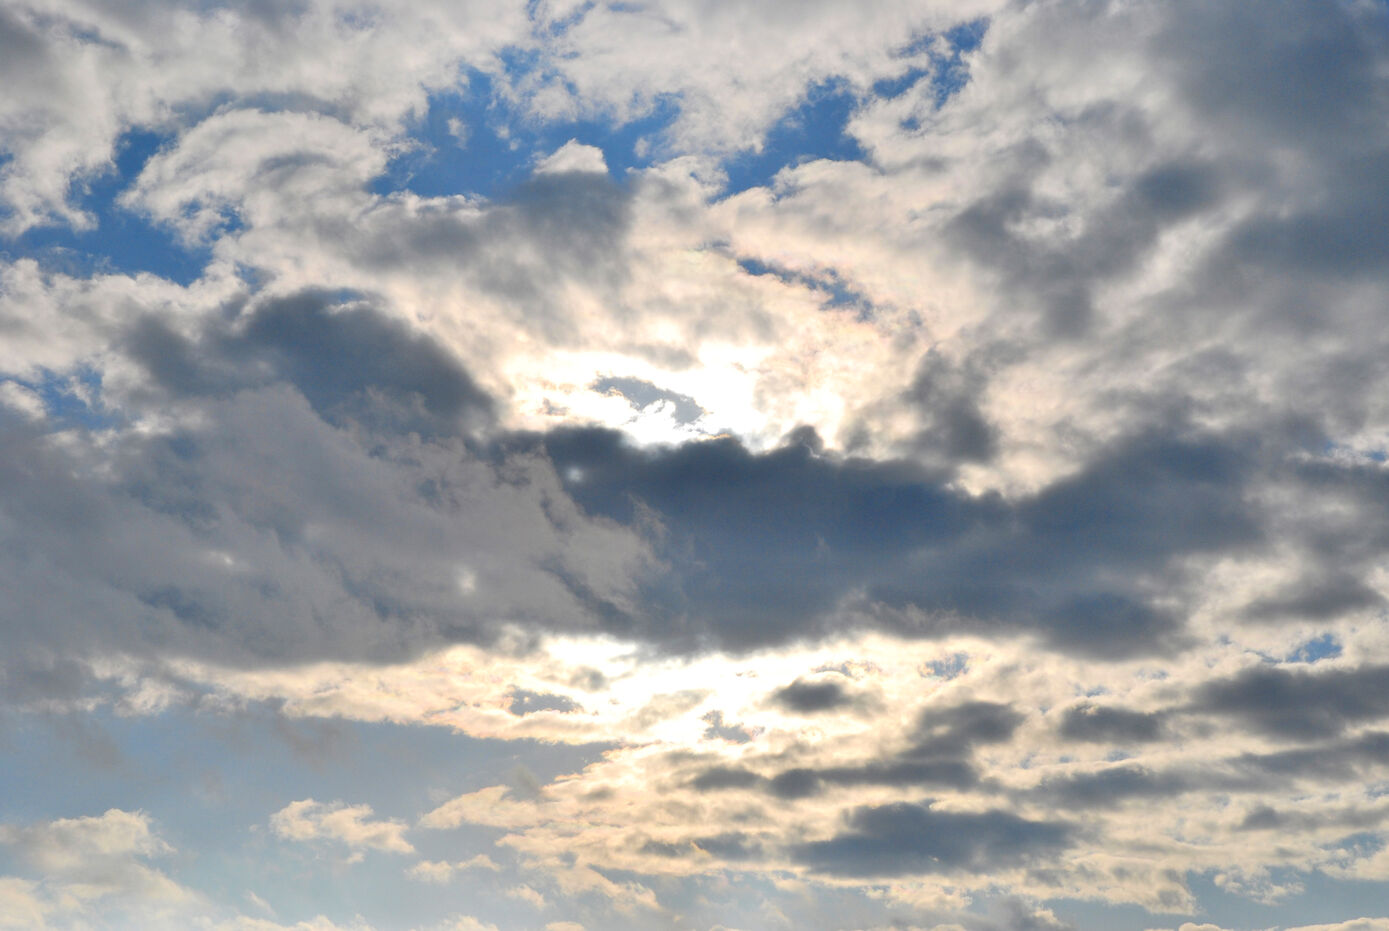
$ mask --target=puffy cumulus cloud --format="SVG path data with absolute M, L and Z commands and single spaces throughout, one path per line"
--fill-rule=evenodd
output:
M 408 825 L 398 820 L 378 820 L 373 818 L 373 809 L 368 805 L 347 805 L 341 802 L 321 803 L 310 798 L 292 802 L 270 817 L 270 827 L 277 836 L 293 841 L 335 840 L 355 850 L 367 849 L 406 854 L 414 852 L 414 847 L 403 837 Z
M 339 302 L 315 293 L 254 305 L 229 326 L 184 322 L 150 311 L 120 325 L 124 362 L 89 384 L 88 425 L 66 430 L 16 414 L 3 421 L 6 516 L 0 535 L 23 534 L 24 553 L 5 563 L 5 623 L 14 673 L 6 689 L 36 698 L 40 680 L 22 669 L 49 670 L 50 687 L 72 694 L 71 666 L 107 653 L 298 658 L 414 652 L 431 641 L 492 640 L 528 619 L 599 624 L 633 592 L 633 569 L 649 558 L 647 545 L 635 534 L 583 514 L 564 493 L 550 463 L 536 453 L 499 454 L 477 447 L 469 433 L 490 420 L 491 402 L 450 354 L 366 302 Z
M 144 813 L 111 809 L 102 815 L 65 819 L 24 827 L 6 826 L 2 836 L 4 843 L 19 850 L 22 855 L 43 870 L 59 874 L 84 872 L 93 859 L 139 857 L 147 858 L 169 852 L 170 848 L 151 828 L 150 818 Z
M 12 850 L 19 863 L 32 869 L 37 877 L 9 876 L 0 878 L 0 921 L 7 927 L 88 927 L 93 920 L 105 923 L 147 923 L 149 927 L 174 928 L 207 910 L 210 904 L 202 895 L 181 885 L 147 861 L 173 854 L 173 850 L 155 831 L 146 813 L 112 809 L 99 816 L 86 816 L 25 825 L 0 824 L 0 844 Z
M 556 151 L 537 162 L 536 174 L 579 172 L 606 174 L 608 170 L 601 148 L 580 143 L 575 139 L 571 139 Z

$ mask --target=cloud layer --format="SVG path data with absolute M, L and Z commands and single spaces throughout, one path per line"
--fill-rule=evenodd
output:
M 91 4 L 0 2 L 0 745 L 14 775 L 0 777 L 0 923 L 20 927 L 389 928 L 993 928 L 1374 929 L 1389 885 L 1389 690 L 1386 351 L 1389 32 L 1384 5 L 1363 0 L 1239 2 L 706 3 Z

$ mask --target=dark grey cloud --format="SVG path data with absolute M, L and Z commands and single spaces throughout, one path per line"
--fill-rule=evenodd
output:
M 1137 712 L 1125 708 L 1097 706 L 1089 702 L 1084 702 L 1065 710 L 1058 731 L 1061 736 L 1069 740 L 1108 743 L 1144 743 L 1159 740 L 1164 736 L 1165 715 L 1157 712 Z
M 717 835 L 694 838 L 693 843 L 697 848 L 721 859 L 735 861 L 750 859 L 761 854 L 762 847 L 759 841 L 751 835 L 739 832 L 727 832 Z
M 1076 810 L 1102 809 L 1113 808 L 1131 800 L 1175 797 L 1197 789 L 1210 787 L 1210 779 L 1200 780 L 1185 772 L 1155 771 L 1140 765 L 1121 765 L 1094 772 L 1048 777 L 1028 793 L 1031 797 L 1042 800 L 1055 807 Z
M 745 861 L 762 855 L 764 849 L 762 843 L 752 835 L 741 832 L 725 832 L 717 835 L 693 837 L 686 841 L 677 843 L 654 841 L 647 841 L 638 849 L 642 853 L 669 859 L 689 859 L 705 854 L 727 861 L 736 862 Z
M 91 669 L 86 663 L 68 657 L 35 655 L 29 657 L 26 665 L 0 666 L 0 705 L 23 705 L 32 702 L 48 701 L 63 702 L 76 700 L 92 694 L 93 677 Z
M 41 35 L 13 9 L 0 10 L 0 72 L 9 86 L 15 87 L 42 80 L 48 73 L 52 64 L 47 43 Z
M 1380 132 L 1374 114 L 1389 102 L 1377 66 L 1386 54 L 1385 11 L 1379 6 L 1347 3 L 1325 4 L 1310 0 L 1284 0 L 1272 15 L 1260 15 L 1238 3 L 1205 4 L 1194 2 L 1183 4 L 1186 15 L 1172 15 L 1155 41 L 1166 68 L 1196 112 L 1227 127 L 1229 134 L 1245 144 L 1276 137 L 1305 150 L 1334 150 L 1344 140 L 1372 141 Z
M 720 766 L 707 769 L 691 780 L 690 786 L 699 791 L 711 791 L 727 789 L 740 789 L 753 787 L 762 782 L 762 776 L 746 768 Z
M 1341 827 L 1356 830 L 1369 830 L 1389 820 L 1389 814 L 1381 809 L 1368 809 L 1355 806 L 1345 806 L 1326 809 L 1296 810 L 1279 810 L 1265 804 L 1252 807 L 1239 825 L 1239 830 L 1294 832 L 1313 831 L 1330 827 Z
M 588 511 L 634 527 L 655 520 L 667 571 L 643 583 L 652 620 L 630 619 L 633 633 L 685 649 L 705 642 L 737 650 L 820 634 L 833 624 L 852 593 L 886 608 L 877 622 L 901 632 L 929 636 L 965 629 L 986 632 L 1031 629 L 1060 649 L 1104 658 L 1170 649 L 1182 642 L 1182 617 L 1156 603 L 1151 590 L 1160 584 L 1169 596 L 1182 588 L 1174 563 L 1200 553 L 1240 551 L 1261 543 L 1260 514 L 1245 498 L 1245 488 L 1262 467 L 1257 443 L 1246 436 L 1216 437 L 1172 431 L 1136 437 L 1104 453 L 1078 473 L 1012 503 L 992 494 L 971 497 L 913 463 L 842 458 L 816 453 L 814 443 L 793 442 L 759 456 L 729 438 L 640 451 L 610 431 L 567 428 L 539 438 L 565 480 L 565 489 Z
M 726 723 L 721 711 L 713 710 L 704 715 L 701 720 L 707 721 L 709 725 L 705 730 L 703 736 L 707 739 L 717 738 L 736 743 L 746 743 L 752 740 L 753 736 L 745 727 L 737 724 Z
M 1321 671 L 1271 666 L 1250 668 L 1230 678 L 1206 683 L 1197 689 L 1188 710 L 1204 715 L 1234 718 L 1246 726 L 1280 738 L 1302 740 L 1336 737 L 1353 724 L 1389 718 L 1389 666 L 1366 665 L 1358 667 Z
M 916 724 L 911 743 L 902 756 L 909 759 L 965 758 L 978 746 L 1008 742 L 1025 719 L 1024 715 L 1007 704 L 984 701 L 974 701 L 946 708 L 929 708 L 922 712 Z
M 308 290 L 289 297 L 265 300 L 229 324 L 213 323 L 196 341 L 181 335 L 157 317 L 146 316 L 134 325 L 125 343 L 130 354 L 160 387 L 178 396 L 222 394 L 282 381 L 292 383 L 324 418 L 336 423 L 348 420 L 397 429 L 447 433 L 481 425 L 491 419 L 492 400 L 479 389 L 458 360 L 436 342 L 360 298 Z
M 1020 798 L 1058 808 L 1077 811 L 1114 809 L 1133 801 L 1182 797 L 1190 793 L 1272 793 L 1304 782 L 1326 785 L 1361 783 L 1389 763 L 1389 734 L 1372 732 L 1357 737 L 1319 741 L 1292 749 L 1261 753 L 1244 753 L 1199 763 L 1188 763 L 1164 769 L 1128 762 L 1093 771 L 1048 776 L 1020 794 Z M 1284 820 L 1262 808 L 1254 808 L 1243 826 L 1248 829 L 1272 828 L 1276 822 L 1287 828 L 1314 828 L 1325 819 L 1309 818 Z
M 1007 742 L 1025 717 L 1007 705 L 980 701 L 924 712 L 911 730 L 905 748 L 881 757 L 829 766 L 797 766 L 786 768 L 780 757 L 762 761 L 773 773 L 767 777 L 745 767 L 714 766 L 696 775 L 689 784 L 698 791 L 759 788 L 783 800 L 816 796 L 829 787 L 881 786 L 898 787 L 950 787 L 962 790 L 978 786 L 982 780 L 971 759 L 976 746 Z
M 1225 188 L 1217 168 L 1206 161 L 1176 158 L 1136 174 L 1118 196 L 1086 217 L 1078 235 L 1034 238 L 1019 232 L 1031 220 L 1045 222 L 1070 214 L 1073 207 L 1036 193 L 1032 187 L 1052 159 L 1042 144 L 1035 142 L 1019 146 L 1011 157 L 1012 168 L 994 191 L 963 208 L 946 226 L 946 239 L 973 261 L 1000 275 L 1021 306 L 1039 311 L 1045 339 L 1079 339 L 1089 331 L 1096 315 L 1095 292 L 1100 285 L 1136 268 L 1166 229 L 1220 203 Z M 1078 121 L 1089 133 L 1122 137 L 1132 132 L 1127 125 L 1140 117 L 1124 104 L 1116 102 L 1077 114 Z
M 914 442 L 915 452 L 929 460 L 938 460 L 947 467 L 962 462 L 988 462 L 998 453 L 999 430 L 987 420 L 980 406 L 980 397 L 987 380 L 983 373 L 953 365 L 934 350 L 924 357 L 911 384 L 901 399 L 918 413 L 920 427 Z
M 788 770 L 778 774 L 769 781 L 768 789 L 772 794 L 785 798 L 807 797 L 818 793 L 825 785 L 842 786 L 935 787 L 969 788 L 979 784 L 979 776 L 974 766 L 965 761 L 952 759 L 920 760 L 899 758 L 894 760 L 813 769 L 801 768 Z
M 916 874 L 985 873 L 1026 863 L 1063 850 L 1072 842 L 1075 828 L 1061 821 L 1033 821 L 999 809 L 976 813 L 938 811 L 929 804 L 899 803 L 881 806 L 863 806 L 846 813 L 845 831 L 831 839 L 798 845 L 791 850 L 791 858 L 817 872 L 846 876 L 896 876 Z
M 565 695 L 537 692 L 520 688 L 513 688 L 509 694 L 512 700 L 508 707 L 510 714 L 521 716 L 541 711 L 551 710 L 566 713 L 582 709 L 580 705 Z
M 485 463 L 469 453 L 465 441 L 445 434 L 429 441 L 391 428 L 362 430 L 357 421 L 334 427 L 295 388 L 281 384 L 181 396 L 196 414 L 164 432 L 75 433 L 57 445 L 35 424 L 0 416 L 0 627 L 7 645 L 5 682 L 14 702 L 72 695 L 77 666 L 53 667 L 53 655 L 79 661 L 114 651 L 135 661 L 156 656 L 194 656 L 234 664 L 282 663 L 330 657 L 396 661 L 449 641 L 487 642 L 497 633 L 497 617 L 512 617 L 534 630 L 594 623 L 558 577 L 584 582 L 599 597 L 616 599 L 626 569 L 607 562 L 640 555 L 643 546 L 629 533 L 590 521 L 566 504 L 547 463 L 531 456 Z
M 1384 604 L 1384 598 L 1363 580 L 1343 570 L 1332 570 L 1303 580 L 1269 595 L 1255 600 L 1245 609 L 1246 616 L 1259 620 L 1331 620 L 1348 613 L 1377 607 Z
M 1329 741 L 1314 745 L 1262 754 L 1244 754 L 1229 761 L 1235 769 L 1262 778 L 1281 781 L 1311 779 L 1339 782 L 1362 780 L 1370 773 L 1379 772 L 1389 761 L 1389 732 L 1371 731 L 1355 737 Z
M 856 699 L 840 681 L 829 679 L 810 681 L 798 679 L 793 682 L 774 691 L 770 696 L 770 701 L 785 710 L 803 714 L 811 714 L 841 709 L 855 704 Z
M 832 787 L 882 786 L 903 788 L 916 787 L 947 787 L 962 789 L 974 787 L 980 782 L 979 774 L 970 762 L 957 759 L 914 759 L 904 755 L 883 760 L 824 767 L 793 767 L 765 776 L 743 767 L 712 767 L 701 772 L 688 782 L 691 788 L 701 792 L 741 789 L 758 789 L 785 800 L 813 797 Z
M 1272 470 L 1262 439 L 1168 427 L 1117 443 L 1074 474 L 1026 496 L 970 495 L 918 463 L 836 457 L 803 430 L 782 447 L 757 455 L 730 438 L 641 451 L 611 432 L 584 428 L 471 440 L 467 425 L 487 422 L 490 404 L 452 356 L 364 301 L 308 292 L 243 308 L 189 336 L 150 316 L 131 327 L 126 344 L 162 397 L 201 409 L 203 422 L 159 434 L 127 434 L 90 453 L 110 460 L 105 484 L 75 479 L 71 459 L 16 420 L 0 466 L 6 512 L 50 562 L 42 573 L 21 569 L 10 617 L 57 612 L 79 627 L 101 601 L 113 643 L 125 629 L 188 646 L 202 637 L 227 640 L 241 658 L 328 655 L 401 657 L 429 643 L 487 639 L 496 615 L 512 618 L 534 630 L 600 630 L 681 651 L 777 645 L 866 623 L 913 636 L 1034 633 L 1054 648 L 1103 659 L 1178 649 L 1183 641 L 1180 605 L 1192 556 L 1258 551 L 1266 518 L 1246 496 L 1251 484 Z M 964 730 L 885 768 L 819 774 L 820 782 L 965 784 L 965 770 L 918 771 L 898 764 L 966 756 L 939 750 Z M 1284 469 L 1279 479 L 1372 504 L 1383 479 Z M 636 559 L 616 574 L 594 574 L 578 556 L 593 532 Z M 778 699 L 803 709 L 844 698 L 843 690 L 804 683 Z M 460 598 L 460 571 L 476 575 L 476 594 Z M 1379 541 L 1363 542 L 1365 567 Z

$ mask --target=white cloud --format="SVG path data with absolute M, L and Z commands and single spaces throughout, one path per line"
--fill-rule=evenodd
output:
M 144 921 L 151 927 L 174 927 L 208 907 L 203 897 L 145 862 L 174 852 L 154 830 L 147 814 L 111 809 L 101 815 L 61 819 L 23 826 L 0 825 L 0 844 L 13 848 L 21 861 L 36 870 L 38 879 L 15 876 L 0 877 L 0 918 L 0 926 L 67 927 L 82 927 L 93 919 Z M 11 915 L 25 920 L 16 924 L 4 925 Z
M 465 915 L 458 915 L 449 919 L 438 927 L 438 931 L 498 931 L 498 926 L 488 923 L 474 917 Z
M 45 917 L 53 911 L 54 906 L 45 900 L 36 882 L 15 877 L 0 877 L 0 927 L 21 928 L 41 928 L 45 926 Z
M 228 110 L 207 118 L 148 161 L 133 185 L 121 198 L 122 203 L 171 225 L 189 242 L 205 241 L 226 224 L 237 223 L 255 227 L 272 225 L 284 218 L 322 210 L 338 199 L 352 197 L 370 178 L 385 168 L 386 154 L 371 133 L 326 116 L 288 112 L 270 113 L 257 110 Z
M 454 862 L 422 860 L 407 869 L 407 875 L 414 879 L 425 882 L 442 884 L 450 881 L 456 873 L 473 870 L 496 872 L 501 869 L 491 858 L 484 854 L 479 854 L 469 859 Z
M 398 853 L 411 853 L 415 850 L 403 836 L 408 826 L 397 820 L 374 820 L 372 807 L 365 805 L 348 806 L 341 802 L 321 803 L 311 799 L 292 802 L 271 816 L 270 825 L 276 835 L 290 840 L 305 841 L 324 839 L 336 840 L 354 849 L 363 848 Z
M 526 903 L 537 909 L 544 909 L 547 903 L 543 895 L 530 886 L 522 884 L 505 889 L 503 893 L 509 897 Z
M 602 150 L 594 146 L 580 143 L 575 139 L 571 139 L 553 153 L 541 159 L 536 166 L 536 173 L 588 172 L 606 174 L 608 170 Z

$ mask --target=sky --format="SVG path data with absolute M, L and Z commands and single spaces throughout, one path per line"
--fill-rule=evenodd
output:
M 1380 0 L 633 0 L 294 0 L 0 0 L 0 928 L 234 931 L 801 931 L 1389 931 L 1389 6 Z

